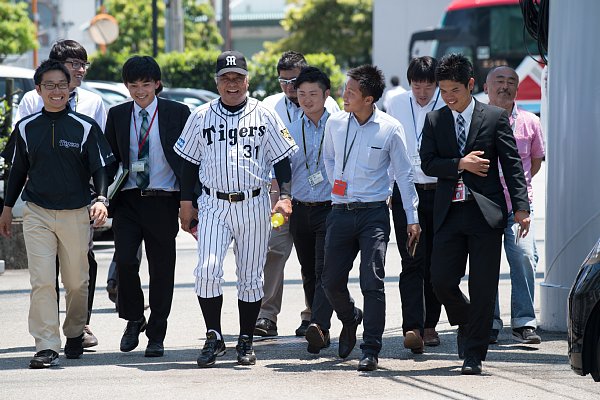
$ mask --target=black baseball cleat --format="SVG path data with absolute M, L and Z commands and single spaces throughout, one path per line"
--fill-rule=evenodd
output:
M 237 360 L 238 364 L 243 365 L 255 365 L 256 361 L 256 356 L 253 349 L 252 345 L 252 341 L 248 335 L 240 335 L 238 339 L 238 343 L 236 347 L 237 356 Z
M 197 359 L 197 363 L 199 367 L 208 367 L 214 365 L 217 357 L 224 355 L 226 352 L 226 347 L 223 340 L 219 340 L 216 333 L 213 331 L 209 331 L 206 336 L 207 336 L 204 346 L 200 354 Z

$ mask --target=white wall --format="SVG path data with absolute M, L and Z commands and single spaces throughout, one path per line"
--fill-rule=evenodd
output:
M 388 84 L 391 76 L 396 75 L 401 79 L 401 85 L 407 88 L 406 71 L 408 64 L 408 47 L 410 38 L 413 32 L 430 28 L 439 27 L 443 12 L 450 2 L 449 0 L 374 0 L 373 21 L 373 46 L 372 51 L 373 63 L 383 70 Z

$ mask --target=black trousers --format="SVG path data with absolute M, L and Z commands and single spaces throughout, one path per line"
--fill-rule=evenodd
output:
M 475 200 L 452 204 L 444 222 L 434 236 L 431 270 L 431 279 L 435 293 L 444 306 L 451 326 L 468 324 L 465 334 L 465 357 L 472 356 L 485 361 L 488 347 L 498 285 L 503 229 L 493 229 L 488 225 Z M 469 258 L 469 279 L 468 283 L 469 299 L 460 290 L 459 285 L 465 273 L 467 258 Z
M 151 312 L 146 332 L 147 337 L 151 340 L 163 342 L 166 333 L 167 322 L 172 302 L 174 282 L 174 272 L 176 257 L 175 238 L 179 229 L 178 220 L 179 199 L 175 195 L 167 197 L 142 197 L 139 190 L 133 189 L 120 192 L 113 215 L 113 225 L 119 287 L 118 301 L 119 317 L 129 321 L 141 319 L 144 315 L 144 298 L 139 273 L 138 250 L 142 241 L 144 241 L 149 271 L 149 303 Z
M 415 257 L 410 257 L 406 249 L 406 244 L 408 240 L 407 230 L 407 220 L 398 186 L 394 184 L 392 200 L 392 212 L 397 243 L 401 258 L 402 268 L 399 279 L 399 288 L 402 307 L 402 314 L 403 320 L 402 325 L 403 333 L 418 328 L 422 335 L 424 328 L 435 328 L 439 320 L 441 311 L 441 304 L 434 293 L 430 278 L 430 269 L 433 244 L 433 209 L 435 190 L 424 190 L 417 187 L 417 192 L 419 199 L 418 213 L 421 230 L 420 239 L 416 249 Z
M 385 295 L 384 288 L 385 270 L 385 258 L 390 230 L 389 210 L 384 201 L 382 205 L 376 208 L 345 209 L 333 208 L 327 219 L 327 229 L 325 249 L 325 262 L 322 277 L 322 282 L 325 293 L 342 324 L 351 323 L 355 317 L 355 304 L 348 290 L 348 278 L 355 258 L 360 250 L 360 285 L 364 300 L 364 311 L 363 324 L 364 328 L 362 349 L 364 353 L 378 354 L 382 345 L 382 336 L 385 325 Z
M 326 297 L 322 285 L 322 277 L 324 262 L 326 227 L 327 217 L 331 210 L 331 205 L 308 206 L 298 202 L 294 202 L 290 223 L 290 230 L 301 267 L 306 304 L 311 308 L 311 322 L 316 323 L 323 329 L 330 330 L 330 322 L 333 310 Z

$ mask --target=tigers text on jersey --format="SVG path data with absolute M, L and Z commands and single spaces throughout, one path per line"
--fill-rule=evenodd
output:
M 223 107 L 218 98 L 196 109 L 188 119 L 185 127 L 174 148 L 180 156 L 193 163 L 199 165 L 199 179 L 205 187 L 225 192 L 244 191 L 267 186 L 270 182 L 270 170 L 272 165 L 297 151 L 297 147 L 280 118 L 270 109 L 265 107 L 256 99 L 248 98 L 246 106 L 237 112 L 230 112 Z

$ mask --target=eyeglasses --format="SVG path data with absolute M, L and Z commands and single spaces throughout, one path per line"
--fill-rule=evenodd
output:
M 282 85 L 293 85 L 297 79 L 298 78 L 286 79 L 282 78 L 278 78 L 279 83 Z
M 69 88 L 69 83 L 65 82 L 62 82 L 57 84 L 55 83 L 44 83 L 40 84 L 41 87 L 42 85 L 45 89 L 50 91 L 53 90 L 58 87 L 59 89 L 64 90 Z
M 72 69 L 77 70 L 78 70 L 83 67 L 86 71 L 91 65 L 92 64 L 88 62 L 72 61 L 64 61 L 65 64 L 71 64 Z

